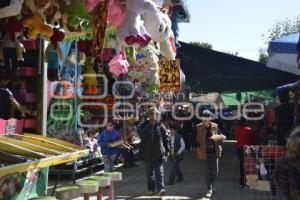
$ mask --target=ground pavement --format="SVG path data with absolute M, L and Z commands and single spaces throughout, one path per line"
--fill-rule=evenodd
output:
M 145 196 L 146 190 L 147 190 L 146 183 L 145 167 L 142 162 L 138 162 L 139 166 L 134 168 L 121 168 L 117 170 L 123 172 L 123 181 L 115 184 L 115 192 L 117 200 L 126 199 L 149 199 L 153 200 L 157 199 L 172 200 L 178 199 L 183 200 L 187 199 L 198 200 L 206 200 L 205 196 L 206 188 L 203 171 L 204 170 L 202 162 L 196 158 L 196 152 L 190 152 L 185 154 L 185 157 L 181 164 L 181 168 L 184 175 L 184 180 L 171 186 L 166 185 L 166 190 L 167 194 L 165 197 L 151 196 Z M 223 145 L 223 155 L 220 161 L 219 175 L 216 182 L 216 192 L 212 199 L 217 200 L 240 200 L 244 199 L 244 190 L 237 187 L 239 172 L 239 168 L 234 146 L 236 144 L 232 141 L 226 141 Z M 170 163 L 166 163 L 165 168 L 165 179 L 167 179 L 169 172 Z M 105 192 L 105 200 L 107 197 L 107 189 Z M 75 199 L 78 200 L 83 200 L 83 197 Z M 94 196 L 89 199 L 96 200 Z M 64 184 L 66 181 L 64 178 Z

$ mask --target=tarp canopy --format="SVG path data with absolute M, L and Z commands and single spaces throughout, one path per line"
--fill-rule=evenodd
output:
M 244 104 L 245 102 L 255 98 L 256 99 L 260 100 L 264 100 L 265 103 L 268 104 L 274 100 L 274 99 L 272 96 L 272 91 L 252 91 L 250 92 L 232 93 L 225 93 L 221 94 L 223 100 L 226 106 L 235 106 Z M 237 97 L 240 96 L 240 98 Z
M 236 92 L 247 91 L 270 90 L 274 90 L 277 86 L 286 84 L 298 80 L 299 76 L 293 74 L 270 68 L 261 63 L 239 57 L 224 53 L 204 48 L 194 45 L 182 42 L 180 42 L 182 47 L 178 49 L 177 57 L 181 60 L 181 67 L 186 77 L 186 81 L 190 86 L 192 91 L 199 93 L 202 92 Z
M 221 107 L 224 107 L 225 105 L 223 100 L 221 94 L 220 94 L 216 92 L 212 93 L 210 93 L 197 96 L 190 99 L 191 102 L 198 103 L 208 103 L 208 104 L 212 103 L 216 104 Z
M 270 42 L 268 52 L 269 50 L 270 57 L 267 63 L 267 66 L 273 68 L 299 75 L 300 75 L 300 69 L 297 68 L 297 64 L 296 60 L 297 56 L 297 45 L 300 35 L 300 33 L 296 33 L 286 37 L 272 41 Z

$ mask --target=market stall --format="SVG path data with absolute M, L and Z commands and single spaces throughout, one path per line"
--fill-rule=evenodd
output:
M 182 91 L 184 82 L 184 75 L 180 67 L 180 60 L 176 59 L 176 48 L 180 46 L 178 42 L 178 23 L 189 22 L 190 18 L 186 1 L 114 0 L 99 0 L 95 1 L 77 0 L 54 0 L 36 1 L 32 0 L 16 1 L 4 0 L 0 5 L 0 29 L 1 33 L 0 50 L 0 65 L 4 65 L 0 72 L 1 80 L 8 77 L 14 85 L 17 79 L 21 80 L 16 87 L 16 91 L 7 83 L 1 86 L 9 96 L 9 100 L 16 99 L 21 106 L 17 105 L 9 116 L 5 114 L 0 117 L 1 150 L 9 165 L 3 165 L 0 171 L 1 176 L 19 176 L 18 174 L 30 170 L 37 174 L 36 169 L 76 161 L 72 165 L 72 172 L 79 167 L 75 165 L 80 163 L 79 158 L 84 157 L 87 161 L 101 157 L 95 143 L 95 138 L 108 120 L 115 120 L 124 132 L 124 138 L 136 146 L 139 140 L 136 134 L 137 117 L 143 117 L 143 114 L 150 106 L 138 106 L 147 101 L 163 110 L 163 105 L 174 100 L 163 96 L 167 94 L 173 96 Z M 123 108 L 127 104 L 132 104 L 138 111 L 129 111 Z M 50 136 L 51 138 L 43 138 L 37 134 Z M 22 134 L 25 132 L 36 134 L 34 135 Z M 47 169 L 45 176 L 49 173 Z

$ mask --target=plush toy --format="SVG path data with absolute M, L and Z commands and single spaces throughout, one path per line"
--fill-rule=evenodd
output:
M 148 75 L 149 77 L 150 75 L 151 74 L 147 71 L 145 71 L 144 67 L 145 67 L 141 60 L 142 59 L 136 59 L 138 60 L 134 63 L 133 68 L 134 69 L 131 69 L 129 73 L 128 72 L 129 77 L 133 79 L 133 81 L 135 80 L 141 83 L 145 82 Z
M 109 24 L 114 26 L 119 27 L 124 21 L 127 14 L 127 13 L 126 9 L 122 6 L 118 0 L 110 0 L 109 5 L 108 20 Z
M 50 38 L 51 43 L 50 43 L 46 49 L 45 54 L 45 58 L 44 56 L 45 62 L 49 63 L 48 64 L 48 80 L 52 81 L 57 80 L 58 80 L 58 74 L 60 70 L 60 61 L 63 61 L 64 59 L 64 55 L 59 45 L 58 45 L 64 38 L 64 33 L 59 30 L 56 28 L 53 29 L 53 34 Z
M 121 46 L 135 46 L 143 48 L 147 46 L 151 40 L 151 36 L 150 35 L 146 30 L 141 15 L 145 13 L 158 13 L 158 9 L 156 4 L 150 0 L 126 0 L 125 3 L 127 11 L 127 15 L 123 23 L 118 27 L 116 35 L 117 36 L 117 40 Z
M 2 2 L 1 3 L 0 14 L 0 18 L 10 17 L 11 16 L 15 16 L 19 14 L 20 14 L 22 8 L 23 0 L 9 0 L 11 1 Z M 7 2 L 7 4 L 5 3 Z
M 150 74 L 150 76 L 147 76 L 147 83 L 150 84 L 158 84 L 159 82 L 159 67 L 158 63 L 159 59 L 150 49 L 147 49 L 143 51 L 144 55 L 146 56 L 141 59 L 143 63 L 145 66 L 145 71 L 148 71 Z
M 176 48 L 174 44 L 174 42 L 175 42 L 173 33 L 171 29 L 171 21 L 169 17 L 165 12 L 166 11 L 158 11 L 158 13 L 145 13 L 144 18 L 144 26 L 151 36 L 154 42 L 156 42 L 160 43 L 160 47 L 163 54 L 166 58 L 170 60 L 174 60 L 176 55 Z
M 30 10 L 33 15 L 37 15 L 41 17 L 44 20 L 46 20 L 46 10 L 50 7 L 51 3 L 51 1 L 49 0 L 24 0 L 24 5 Z
M 4 27 L 7 32 L 8 33 L 4 35 L 2 46 L 0 48 L 14 48 L 16 52 L 17 59 L 18 61 L 22 61 L 24 60 L 23 56 L 24 48 L 22 44 L 20 42 L 18 38 L 23 30 L 24 29 L 20 21 L 15 17 L 10 17 Z M 2 52 L 4 51 L 2 50 L 1 50 Z M 8 63 L 4 64 L 7 65 L 7 64 Z
M 84 0 L 85 7 L 88 12 L 89 12 L 93 11 L 96 6 L 101 2 L 104 0 Z
M 85 89 L 84 88 L 84 93 L 90 95 L 95 95 L 99 94 L 99 91 L 97 87 L 98 81 L 97 82 L 96 72 L 94 70 L 92 60 L 89 56 L 86 60 L 84 67 L 84 73 L 85 77 L 84 78 L 83 85 Z
M 120 76 L 122 74 L 127 74 L 128 72 L 128 68 L 129 64 L 127 60 L 126 61 L 126 56 L 124 52 L 120 52 L 122 53 L 117 53 L 117 55 L 110 61 L 108 65 L 109 65 L 109 70 L 112 74 L 116 76 Z
M 53 34 L 53 30 L 50 26 L 45 24 L 40 16 L 32 16 L 32 17 L 28 17 L 23 20 L 22 22 L 23 26 L 29 29 L 27 35 L 29 39 L 37 39 L 38 35 L 42 36 L 45 40 L 50 40 L 50 38 Z
M 84 30 L 89 26 L 91 21 L 92 21 L 92 17 L 88 12 L 85 7 L 84 2 L 83 0 L 71 0 L 71 2 L 67 9 L 65 13 L 67 17 L 67 24 L 79 30 Z

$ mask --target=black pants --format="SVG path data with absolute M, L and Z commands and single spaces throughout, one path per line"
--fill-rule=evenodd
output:
M 239 184 L 243 186 L 245 185 L 245 181 L 244 168 L 244 149 L 242 148 L 237 148 L 237 150 L 236 150 L 239 160 L 240 176 Z
M 17 53 L 15 48 L 3 48 L 4 64 L 4 75 L 5 77 L 9 77 L 11 78 L 15 75 L 18 68 Z
M 181 156 L 175 156 L 175 157 L 171 159 L 172 164 L 171 171 L 169 177 L 169 181 L 170 183 L 174 183 L 175 182 L 175 178 L 177 175 L 178 179 L 183 179 L 183 175 L 180 169 L 180 163 L 182 159 Z
M 133 166 L 135 164 L 135 160 L 133 150 L 131 149 L 129 150 L 125 148 L 123 148 L 122 150 L 121 148 L 121 152 L 124 157 L 124 165 L 127 166 Z
M 213 189 L 215 180 L 219 170 L 219 160 L 216 155 L 216 153 L 207 153 L 207 157 L 205 161 L 204 159 L 205 173 L 205 180 L 207 185 L 207 189 Z

